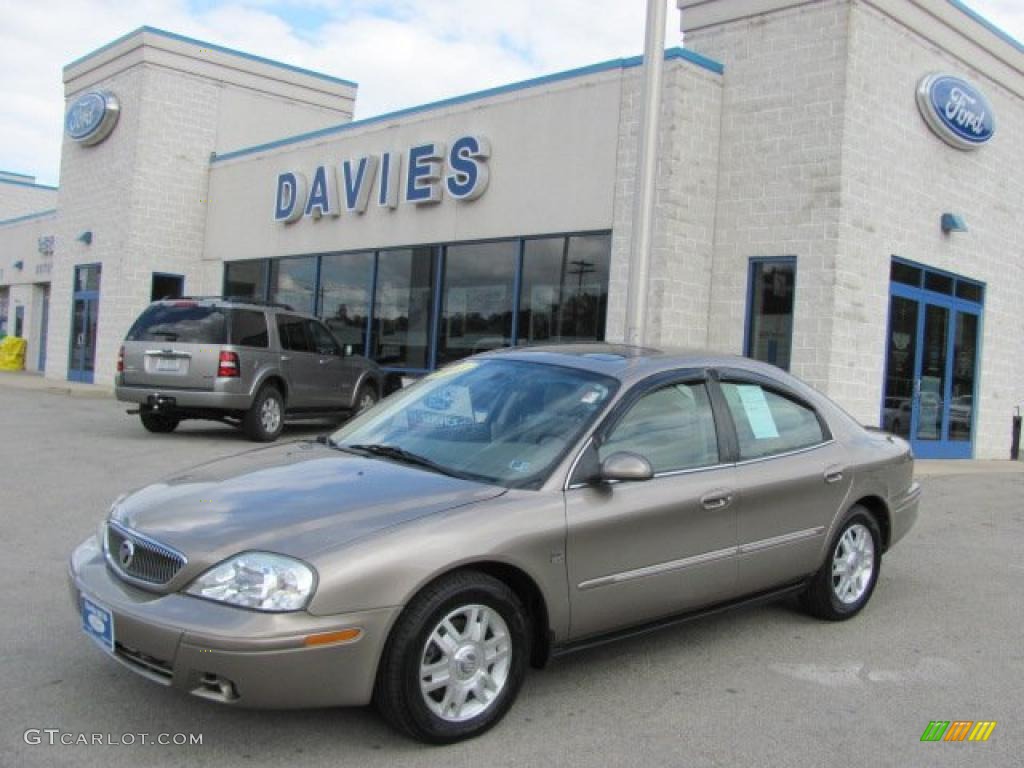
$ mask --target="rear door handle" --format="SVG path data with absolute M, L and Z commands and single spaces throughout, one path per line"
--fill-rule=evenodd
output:
M 824 474 L 824 479 L 826 483 L 833 484 L 842 480 L 844 476 L 844 469 L 841 467 L 829 467 Z
M 723 509 L 730 505 L 733 499 L 733 492 L 725 490 L 716 490 L 708 493 L 701 497 L 700 501 L 703 508 L 707 510 L 714 510 Z

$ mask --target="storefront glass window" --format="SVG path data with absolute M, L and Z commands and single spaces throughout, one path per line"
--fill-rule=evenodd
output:
M 748 300 L 748 320 L 746 350 L 747 356 L 788 370 L 790 365 L 793 318 L 796 261 L 793 256 L 776 259 L 755 259 L 750 262 L 750 294 Z
M 278 303 L 287 304 L 297 311 L 309 313 L 314 312 L 314 286 L 316 275 L 316 257 L 286 258 L 272 261 L 270 271 L 270 301 Z
M 604 340 L 610 255 L 610 234 L 533 239 L 525 241 L 517 344 L 544 343 L 569 343 L 582 340 Z
M 378 257 L 378 269 L 373 318 L 374 359 L 383 366 L 419 369 L 427 369 L 430 365 L 429 353 L 430 327 L 436 256 L 436 250 L 433 246 L 381 251 Z
M 343 346 L 351 346 L 356 354 L 365 353 L 372 284 L 374 254 L 371 250 L 362 252 L 324 255 L 321 262 L 319 311 L 321 317 Z
M 477 353 L 510 345 L 512 338 L 513 294 L 519 244 L 516 239 L 507 241 L 450 246 L 446 250 L 444 277 L 443 302 L 438 341 L 437 363 L 441 365 Z
M 229 262 L 225 263 L 224 296 L 263 300 L 266 295 L 266 285 L 267 261 L 259 260 Z

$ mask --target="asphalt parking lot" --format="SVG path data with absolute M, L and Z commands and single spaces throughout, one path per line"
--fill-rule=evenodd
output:
M 170 436 L 149 435 L 118 403 L 0 386 L 0 507 L 3 525 L 0 603 L 0 766 L 208 766 L 272 765 L 331 766 L 629 766 L 1020 765 L 1024 739 L 1024 600 L 1024 472 L 1001 472 L 927 476 L 918 526 L 884 559 L 880 583 L 868 608 L 852 622 L 829 624 L 809 619 L 788 602 L 741 610 L 568 657 L 530 675 L 516 705 L 502 724 L 480 739 L 451 747 L 424 747 L 392 732 L 370 709 L 261 712 L 231 709 L 164 689 L 123 669 L 82 636 L 65 585 L 66 558 L 74 546 L 93 532 L 116 495 L 177 469 L 250 447 L 240 433 L 226 426 L 192 421 Z M 27 729 L 105 735 L 116 741 L 128 734 L 202 734 L 202 745 L 74 745 L 26 744 Z M 997 720 L 998 724 L 987 743 L 920 743 L 929 720 Z M 283 439 L 308 438 L 326 429 L 323 424 L 288 428 Z

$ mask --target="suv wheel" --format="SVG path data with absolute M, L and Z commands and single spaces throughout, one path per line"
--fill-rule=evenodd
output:
M 162 413 L 155 413 L 143 411 L 140 414 L 140 419 L 145 429 L 152 433 L 169 433 L 174 431 L 180 422 L 180 418 L 172 414 Z
M 510 708 L 524 680 L 530 649 L 528 620 L 520 600 L 506 584 L 488 575 L 470 570 L 448 575 L 423 590 L 410 602 L 394 627 L 381 660 L 374 697 L 378 709 L 391 724 L 425 743 L 446 744 L 477 736 L 496 724 Z
M 246 412 L 242 423 L 243 431 L 252 440 L 260 442 L 271 442 L 279 436 L 283 428 L 284 420 L 284 403 L 283 398 L 277 388 L 272 385 L 265 385 L 258 393 L 250 409 Z
M 356 396 L 354 414 L 359 414 L 374 406 L 378 401 L 378 397 L 376 387 L 370 382 L 365 382 L 360 388 Z

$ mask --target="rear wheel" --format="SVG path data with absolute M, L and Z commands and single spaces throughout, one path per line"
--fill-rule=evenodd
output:
M 828 557 L 802 597 L 803 606 L 813 615 L 826 620 L 845 620 L 857 614 L 868 602 L 876 585 L 881 565 L 881 533 L 876 520 L 867 509 L 858 505 L 853 507 L 831 543 Z
M 523 682 L 530 652 L 528 622 L 523 606 L 514 592 L 502 582 L 486 574 L 469 571 L 447 575 L 415 597 L 398 620 L 381 659 L 374 699 L 378 708 L 389 723 L 420 740 L 436 744 L 451 743 L 479 735 L 497 723 L 510 708 Z
M 142 411 L 140 414 L 140 419 L 142 424 L 146 430 L 152 433 L 169 433 L 174 431 L 180 422 L 180 418 L 172 414 L 162 413 L 157 413 Z
M 279 436 L 283 428 L 284 418 L 284 405 L 283 398 L 278 390 L 272 385 L 266 385 L 258 393 L 252 405 L 243 418 L 242 427 L 246 435 L 252 440 L 260 442 L 271 442 Z

